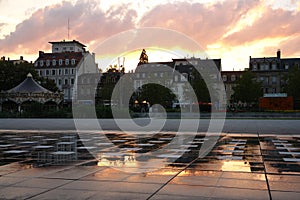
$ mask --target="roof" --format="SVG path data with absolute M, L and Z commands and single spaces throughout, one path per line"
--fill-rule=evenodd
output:
M 172 62 L 150 62 L 152 63 L 147 63 L 139 65 L 136 68 L 135 73 L 144 72 L 159 72 L 172 71 L 172 70 L 174 63 Z
M 72 41 L 68 41 L 62 40 L 64 41 L 54 42 L 49 42 L 50 44 L 54 44 L 67 43 L 75 43 L 83 47 L 87 47 L 86 46 L 78 41 L 74 40 Z
M 71 59 L 75 59 L 75 65 L 77 65 L 83 57 L 83 56 L 82 52 L 61 52 L 59 53 L 40 53 L 39 57 L 38 58 L 35 62 L 43 60 L 44 61 L 49 60 L 50 62 L 50 66 L 52 66 L 52 60 L 56 60 L 58 62 L 60 58 L 63 61 L 62 66 L 72 66 L 71 63 Z M 70 63 L 69 65 L 65 65 L 65 59 L 69 59 Z M 57 66 L 62 67 L 58 65 L 60 64 L 59 63 L 56 63 L 56 68 Z M 46 63 L 44 63 L 44 68 L 46 65 Z
M 250 62 L 252 63 L 253 62 L 280 62 L 280 59 L 277 57 L 262 57 L 258 58 L 250 58 Z
M 6 91 L 9 93 L 53 93 L 40 85 L 35 81 L 30 73 L 29 73 L 24 81 L 17 86 L 9 90 Z

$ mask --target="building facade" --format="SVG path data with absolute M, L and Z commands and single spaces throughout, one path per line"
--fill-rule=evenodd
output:
M 242 74 L 246 72 L 244 71 L 223 71 L 222 70 L 221 75 L 224 85 L 226 93 L 227 105 L 230 105 L 231 103 L 231 97 L 234 93 L 234 88 L 236 85 L 237 80 L 238 80 L 244 75 Z
M 74 88 L 74 85 L 77 80 L 78 76 L 85 74 L 93 74 L 100 77 L 100 73 L 97 65 L 95 61 L 95 55 L 88 52 L 85 48 L 86 46 L 78 41 L 75 40 L 71 41 L 49 42 L 52 46 L 52 53 L 46 53 L 42 51 L 39 51 L 39 56 L 35 62 L 34 61 L 34 66 L 39 75 L 45 78 L 52 79 L 56 84 L 60 91 L 62 91 L 64 95 L 64 103 L 71 103 L 74 96 L 77 92 L 77 88 Z M 88 93 L 86 94 L 90 94 L 94 91 L 84 91 Z M 93 88 L 87 88 L 87 90 L 91 90 Z
M 188 86 L 190 81 L 194 78 L 195 69 L 201 70 L 201 76 L 205 76 L 205 71 L 212 78 L 219 79 L 219 74 L 209 73 L 207 69 L 211 69 L 217 67 L 220 72 L 221 68 L 221 59 L 209 59 L 191 58 L 173 59 L 169 62 L 148 62 L 148 58 L 148 57 L 142 55 L 147 53 L 144 49 L 140 57 L 142 58 L 147 57 L 147 62 L 141 62 L 141 58 L 133 76 L 134 84 L 134 89 L 137 90 L 144 84 L 154 81 L 172 90 L 172 92 L 176 95 L 178 102 L 185 105 L 189 105 L 196 102 L 190 102 L 189 91 Z
M 300 58 L 281 58 L 281 51 L 279 50 L 278 49 L 276 57 L 270 57 L 252 58 L 250 55 L 249 66 L 249 70 L 255 74 L 257 78 L 257 82 L 258 81 L 262 82 L 262 88 L 264 95 L 269 94 L 274 94 L 283 93 L 286 82 L 285 77 L 290 69 L 294 67 L 299 67 L 300 65 Z

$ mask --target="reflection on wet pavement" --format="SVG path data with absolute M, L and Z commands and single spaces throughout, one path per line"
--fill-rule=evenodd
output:
M 43 182 L 47 190 L 51 187 L 59 187 L 63 190 L 79 189 L 92 191 L 89 196 L 83 198 L 99 197 L 98 191 L 105 191 L 107 196 L 115 196 L 110 192 L 137 193 L 143 197 L 157 198 L 180 197 L 196 197 L 200 196 L 204 198 L 233 198 L 230 194 L 222 194 L 226 188 L 238 193 L 242 192 L 246 198 L 257 199 L 268 199 L 272 193 L 278 199 L 284 194 L 299 197 L 300 191 L 300 137 L 295 136 L 265 135 L 222 134 L 213 149 L 203 158 L 199 158 L 199 151 L 204 143 L 211 138 L 199 133 L 191 140 L 182 140 L 169 148 L 163 149 L 177 136 L 170 132 L 138 135 L 129 133 L 117 132 L 108 132 L 104 135 L 96 132 L 91 132 L 82 134 L 62 132 L 53 133 L 37 132 L 0 132 L 0 192 L 11 186 L 31 187 L 26 177 L 32 175 Z M 45 196 L 48 192 L 39 189 L 43 186 L 35 186 L 40 188 L 32 191 L 35 195 L 26 196 L 28 191 L 21 194 L 21 198 Z M 106 181 L 113 181 L 116 186 L 125 187 L 124 191 L 107 188 Z M 164 150 L 162 154 L 148 154 L 152 151 Z M 140 186 L 139 192 L 133 190 L 136 184 Z M 163 166 L 156 167 L 158 162 L 163 162 Z M 78 184 L 78 180 L 88 184 L 83 185 Z M 60 180 L 54 184 L 53 178 Z M 244 198 L 238 194 L 235 198 Z M 5 199 L 10 196 L 0 196 Z M 93 182 L 97 185 L 89 186 Z M 140 169 L 145 169 L 141 173 Z

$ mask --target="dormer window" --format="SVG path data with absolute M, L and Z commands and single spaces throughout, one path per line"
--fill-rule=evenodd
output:
M 59 59 L 59 66 L 63 65 L 62 64 L 62 59 Z
M 40 63 L 41 68 L 44 64 L 44 61 L 42 59 L 40 62 Z
M 36 67 L 38 66 L 38 62 L 37 60 L 34 64 L 35 68 Z
M 65 65 L 69 65 L 69 59 L 66 59 L 65 61 Z
M 52 65 L 55 66 L 56 64 L 56 60 L 52 60 Z
M 75 59 L 72 59 L 71 62 L 72 65 L 75 65 Z
M 50 66 L 50 60 L 47 60 L 46 62 L 46 66 Z
M 254 63 L 253 65 L 253 69 L 254 71 L 257 70 L 257 63 Z

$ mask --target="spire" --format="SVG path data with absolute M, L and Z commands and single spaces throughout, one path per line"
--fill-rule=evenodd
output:
M 143 64 L 148 63 L 148 57 L 146 53 L 146 51 L 147 50 L 143 49 L 139 59 L 139 61 L 138 65 L 139 65 Z

